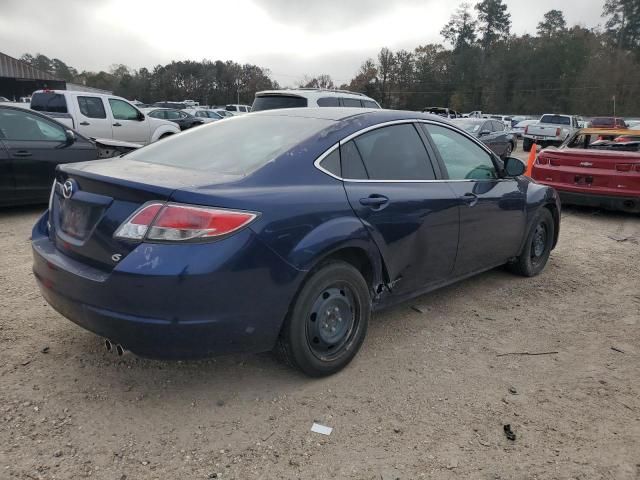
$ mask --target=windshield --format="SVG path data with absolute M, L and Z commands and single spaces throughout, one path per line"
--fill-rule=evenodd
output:
M 475 133 L 479 132 L 480 128 L 481 128 L 482 122 L 468 121 L 455 121 L 455 124 L 460 128 L 470 133 Z
M 333 121 L 320 119 L 282 116 L 248 115 L 228 119 L 223 122 L 214 122 L 182 133 L 127 154 L 128 159 L 189 169 L 236 175 L 247 175 L 271 161 L 297 144 L 331 125 Z
M 539 122 L 540 123 L 552 124 L 563 125 L 570 125 L 570 117 L 566 116 L 558 115 L 543 115 Z

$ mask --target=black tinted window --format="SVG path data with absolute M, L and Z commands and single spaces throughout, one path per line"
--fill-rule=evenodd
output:
M 50 93 L 44 92 L 46 93 L 36 93 L 32 96 L 31 107 L 33 110 L 40 111 L 62 113 L 68 113 L 66 101 L 62 94 Z
M 363 98 L 362 103 L 365 108 L 373 108 L 377 109 L 380 108 L 378 104 L 376 102 L 369 100 L 364 100 Z
M 363 162 L 363 161 L 353 140 L 340 147 L 342 171 L 343 178 L 356 180 L 359 179 L 367 179 L 369 178 Z
M 89 118 L 106 118 L 106 113 L 102 99 L 99 97 L 87 97 L 81 96 L 77 98 L 80 111 L 83 115 Z
M 319 107 L 338 107 L 339 105 L 339 101 L 338 97 L 326 97 L 322 98 L 319 98 L 317 102 Z
M 556 124 L 563 125 L 570 125 L 571 121 L 570 117 L 566 116 L 556 115 L 543 115 L 538 123 Z
M 301 97 L 286 95 L 271 95 L 267 96 L 260 96 L 256 97 L 251 108 L 252 112 L 275 109 L 290 108 L 298 108 L 307 107 L 307 99 Z
M 335 149 L 335 150 L 321 161 L 320 165 L 322 168 L 339 177 L 341 176 L 340 157 L 340 153 L 339 149 Z
M 435 175 L 423 143 L 413 124 L 401 124 L 377 129 L 357 137 L 355 141 L 363 160 L 370 179 L 379 180 L 430 180 L 435 179 Z
M 342 98 L 342 103 L 344 107 L 353 107 L 362 108 L 362 104 L 360 100 L 359 99 L 347 98 Z

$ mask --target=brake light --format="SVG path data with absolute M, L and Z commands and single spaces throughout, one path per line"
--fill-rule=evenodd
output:
M 526 126 L 524 132 L 524 134 L 528 134 L 528 126 Z
M 635 171 L 640 172 L 640 164 L 636 164 L 635 167 Z
M 170 204 L 152 203 L 144 206 L 133 214 L 128 220 L 119 227 L 113 237 L 133 240 L 178 241 L 184 241 L 200 239 L 209 239 L 228 235 L 246 226 L 257 217 L 256 213 L 243 211 L 169 203 Z
M 539 155 L 537 158 L 537 163 L 541 165 L 545 165 L 549 163 L 548 160 L 549 159 L 545 156 Z
M 634 165 L 625 163 L 626 164 L 616 164 L 616 170 L 622 172 L 630 172 L 632 169 Z
M 558 128 L 556 130 L 556 136 L 560 136 L 561 132 L 561 130 L 562 129 Z

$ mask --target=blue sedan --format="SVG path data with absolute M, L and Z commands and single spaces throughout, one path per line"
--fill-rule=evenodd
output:
M 107 348 L 151 358 L 191 358 L 231 352 L 276 351 L 289 363 L 312 376 L 330 375 L 348 364 L 363 344 L 371 312 L 504 264 L 517 273 L 530 277 L 542 271 L 559 236 L 560 204 L 556 192 L 523 176 L 524 166 L 520 160 L 508 157 L 504 162 L 473 137 L 443 119 L 427 114 L 382 110 L 319 108 L 266 111 L 205 125 L 115 159 L 63 165 L 56 172 L 49 208 L 33 229 L 34 274 L 44 297 L 63 316 L 106 339 Z

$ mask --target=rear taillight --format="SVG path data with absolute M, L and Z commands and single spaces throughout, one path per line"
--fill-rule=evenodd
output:
M 524 134 L 528 134 L 528 126 L 526 126 L 524 130 Z
M 634 165 L 625 163 L 626 164 L 616 164 L 616 170 L 622 172 L 629 172 L 633 169 Z
M 228 235 L 246 226 L 257 217 L 257 213 L 242 211 L 171 203 L 167 204 L 157 203 L 151 203 L 145 205 L 137 211 L 125 222 L 119 227 L 113 237 L 132 240 L 171 241 L 184 241 L 215 238 Z
M 560 136 L 561 132 L 561 130 L 562 129 L 558 128 L 556 130 L 556 136 Z
M 548 158 L 544 156 L 540 155 L 537 158 L 537 163 L 541 165 L 545 165 L 549 163 Z

